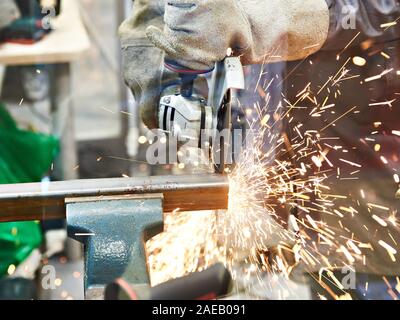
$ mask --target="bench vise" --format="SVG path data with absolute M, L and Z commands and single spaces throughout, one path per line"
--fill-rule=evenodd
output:
M 146 253 L 144 246 L 145 241 L 163 231 L 163 212 L 226 209 L 228 204 L 228 179 L 221 175 L 191 176 L 163 176 L 136 178 L 127 178 L 80 180 L 56 182 L 48 182 L 8 185 L 0 185 L 0 222 L 60 219 L 67 219 L 68 235 L 84 244 L 85 278 L 84 276 L 86 297 L 95 298 L 103 292 L 105 286 L 121 276 L 133 284 L 149 284 L 149 276 Z

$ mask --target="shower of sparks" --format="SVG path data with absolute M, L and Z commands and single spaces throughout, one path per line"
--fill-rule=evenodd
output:
M 315 275 L 323 270 L 336 270 L 354 265 L 368 266 L 372 251 L 383 249 L 391 261 L 395 262 L 397 258 L 397 244 L 391 233 L 399 230 L 399 222 L 396 216 L 397 209 L 384 204 L 372 202 L 371 190 L 364 188 L 346 191 L 345 181 L 356 182 L 369 171 L 360 163 L 350 160 L 353 150 L 350 146 L 340 145 L 340 138 L 326 133 L 333 127 L 339 127 L 344 118 L 359 114 L 359 106 L 338 106 L 335 100 L 340 94 L 340 86 L 343 81 L 357 80 L 360 75 L 352 75 L 349 65 L 350 57 L 332 77 L 314 95 L 309 82 L 299 91 L 294 102 L 283 96 L 283 102 L 276 106 L 270 106 L 271 95 L 268 91 L 278 77 L 262 86 L 260 79 L 254 91 L 259 93 L 266 103 L 262 107 L 257 103 L 251 108 L 243 108 L 255 118 L 249 120 L 251 143 L 246 145 L 236 166 L 228 175 L 230 187 L 228 211 L 190 213 L 177 211 L 167 216 L 165 232 L 147 242 L 152 284 L 155 285 L 197 271 L 203 270 L 218 261 L 224 263 L 245 292 L 250 292 L 255 285 L 261 286 L 266 290 L 288 290 L 288 288 L 275 288 L 272 281 L 264 281 L 263 274 L 279 275 L 288 278 L 299 269 L 310 274 L 334 299 L 347 299 L 352 297 L 342 288 L 340 281 L 329 271 L 324 277 Z M 295 113 L 303 112 L 311 118 L 327 117 L 320 130 L 310 129 L 303 123 L 296 123 Z M 365 79 L 366 83 L 382 78 L 394 69 L 389 69 L 376 76 Z M 282 133 L 281 126 L 284 121 L 291 125 L 290 137 Z M 327 286 L 328 282 L 335 285 L 342 292 L 338 296 Z M 368 106 L 393 105 L 394 101 L 374 102 Z M 371 119 L 372 129 L 377 130 L 382 124 Z M 352 224 L 358 225 L 364 234 L 354 232 L 351 228 Z M 379 132 L 374 130 L 364 142 L 373 141 L 372 136 Z M 380 159 L 385 165 L 389 165 L 389 161 L 383 154 Z M 381 152 L 374 142 L 370 148 L 376 152 Z M 399 184 L 399 174 L 394 174 L 394 181 Z M 374 238 L 374 244 L 369 243 L 374 234 L 382 238 Z M 400 130 L 393 130 L 392 135 L 400 135 Z M 363 66 L 367 63 L 355 61 L 357 66 Z M 335 187 L 342 185 L 341 192 L 337 192 Z M 368 225 L 356 222 L 369 220 Z M 388 234 L 377 233 L 378 228 Z M 387 196 L 396 199 L 395 194 Z
M 165 232 L 158 235 L 147 242 L 147 250 L 150 254 L 148 260 L 150 268 L 151 280 L 153 285 L 159 284 L 171 279 L 181 277 L 189 273 L 203 270 L 218 261 L 221 254 L 220 249 L 216 244 L 216 214 L 210 211 L 196 212 L 179 212 L 178 208 L 174 213 L 168 214 L 165 219 Z

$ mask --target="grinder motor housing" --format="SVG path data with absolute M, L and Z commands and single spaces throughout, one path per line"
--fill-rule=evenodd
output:
M 204 71 L 190 70 L 172 61 L 165 61 L 165 67 L 170 70 L 179 74 L 180 81 L 164 88 L 161 97 L 158 112 L 158 127 L 166 133 L 176 138 L 179 144 L 192 140 L 191 145 L 195 145 L 199 148 L 209 148 L 209 155 L 214 165 L 216 172 L 223 173 L 228 164 L 232 164 L 232 158 L 230 154 L 232 140 L 232 106 L 236 90 L 244 89 L 244 77 L 242 64 L 239 57 L 228 57 L 217 63 L 213 69 Z M 205 77 L 208 84 L 208 99 L 195 92 L 194 86 L 195 80 L 201 76 Z M 223 134 L 224 129 L 229 134 Z

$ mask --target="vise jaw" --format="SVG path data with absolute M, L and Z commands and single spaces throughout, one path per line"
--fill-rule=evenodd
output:
M 150 284 L 147 262 L 147 258 L 144 245 L 147 240 L 163 231 L 163 194 L 142 194 L 134 195 L 87 197 L 66 198 L 66 213 L 68 228 L 68 233 L 70 237 L 82 243 L 84 247 L 85 275 L 84 279 L 85 293 L 87 299 L 101 298 L 106 285 L 112 282 L 117 278 L 122 277 L 134 284 Z

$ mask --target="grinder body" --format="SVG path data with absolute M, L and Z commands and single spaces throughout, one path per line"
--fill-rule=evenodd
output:
M 242 66 L 238 57 L 227 57 L 226 59 L 216 64 L 212 70 L 190 70 L 172 61 L 165 60 L 165 67 L 179 75 L 179 81 L 165 88 L 162 92 L 158 112 L 158 127 L 166 133 L 175 137 L 180 144 L 190 141 L 192 145 L 205 149 L 217 173 L 225 173 L 228 167 L 234 163 L 232 145 L 233 138 L 232 129 L 232 107 L 235 90 L 244 89 L 244 76 Z M 202 96 L 195 91 L 195 82 L 200 77 L 204 77 L 208 84 L 208 97 Z

